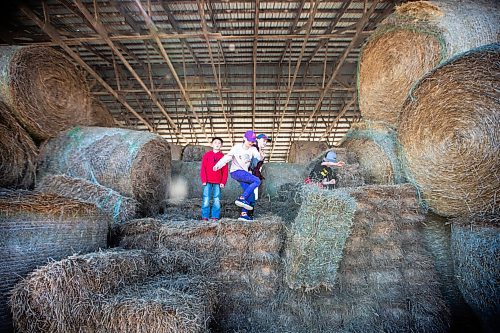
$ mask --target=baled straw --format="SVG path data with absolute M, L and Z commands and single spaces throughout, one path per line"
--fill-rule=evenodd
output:
M 200 145 L 196 145 L 188 144 L 182 149 L 181 158 L 182 161 L 187 162 L 202 161 L 202 158 L 205 153 L 211 150 L 211 146 Z
M 55 136 L 59 131 L 67 129 L 77 124 L 85 124 L 89 116 L 90 102 L 90 95 L 88 86 L 82 73 L 61 53 L 50 47 L 31 46 L 25 47 L 9 46 L 0 48 L 0 96 L 12 110 L 19 121 L 32 137 L 39 141 Z
M 8 330 L 11 324 L 10 312 L 7 307 L 7 298 L 13 286 L 23 277 L 38 266 L 46 264 L 48 260 L 57 260 L 77 252 L 86 253 L 106 247 L 110 219 L 99 210 L 95 206 L 59 196 L 18 190 L 14 191 L 1 190 L 0 195 L 0 242 L 2 250 L 0 260 L 0 331 Z
M 427 75 L 416 85 L 404 106 L 398 131 L 398 138 L 403 150 L 401 156 L 406 170 L 407 178 L 421 190 L 426 204 L 435 213 L 445 216 L 458 216 L 482 212 L 496 213 L 499 207 L 500 171 L 500 102 L 498 98 L 500 77 L 500 44 L 492 45 L 474 50 L 451 60 Z
M 401 108 L 412 85 L 426 73 L 442 62 L 457 54 L 485 44 L 496 42 L 500 31 L 500 9 L 497 0 L 467 0 L 463 1 L 447 0 L 439 1 L 420 1 L 404 3 L 396 8 L 395 12 L 383 21 L 377 28 L 363 48 L 359 59 L 358 80 L 359 106 L 364 119 L 386 122 L 396 127 Z
M 366 184 L 397 184 L 405 181 L 401 165 L 398 156 L 398 149 L 397 138 L 395 130 L 384 123 L 367 121 L 354 124 L 339 145 L 348 151 L 348 162 L 355 162 L 359 164 L 361 173 Z
M 484 215 L 459 218 L 452 220 L 451 246 L 457 284 L 465 300 L 480 319 L 486 331 L 495 331 L 500 326 L 500 286 L 499 282 L 500 272 L 500 216 Z
M 270 199 L 274 200 L 281 194 L 282 188 L 288 184 L 294 184 L 303 183 L 307 176 L 305 166 L 301 164 L 297 164 L 274 162 L 264 163 L 261 172 L 265 178 L 262 182 L 259 188 L 260 192 L 259 195 L 263 200 Z
M 291 289 L 303 289 L 307 291 L 323 287 L 328 289 L 333 287 L 336 277 L 339 264 L 342 259 L 345 243 L 350 233 L 356 204 L 353 198 L 341 190 L 333 191 L 321 189 L 314 185 L 306 185 L 301 191 L 302 203 L 297 216 L 288 231 L 285 253 L 285 281 Z
M 328 142 L 298 141 L 294 141 L 291 143 L 288 161 L 290 163 L 307 164 L 317 155 L 322 152 L 328 149 Z
M 36 188 L 37 191 L 45 193 L 57 194 L 66 197 L 93 204 L 112 217 L 114 221 L 118 223 L 126 221 L 135 217 L 139 203 L 134 199 L 123 196 L 111 189 L 98 184 L 93 183 L 84 179 L 71 177 L 63 175 L 46 175 L 42 180 L 37 183 Z
M 72 177 L 85 179 L 97 184 L 110 188 L 127 197 L 133 198 L 139 202 L 138 213 L 142 215 L 154 215 L 163 210 L 166 202 L 170 180 L 171 162 L 169 145 L 164 139 L 157 135 L 144 132 L 114 128 L 86 127 L 75 127 L 46 142 L 41 148 L 38 177 L 42 178 L 48 174 L 64 174 Z
M 114 119 L 112 115 L 101 101 L 96 98 L 92 98 L 90 109 L 89 119 L 85 125 L 89 126 L 112 127 L 117 127 Z
M 35 178 L 36 164 L 38 150 L 32 139 L 26 131 L 20 126 L 12 115 L 8 107 L 4 102 L 0 101 L 0 187 L 15 188 L 22 188 L 27 189 L 32 186 Z

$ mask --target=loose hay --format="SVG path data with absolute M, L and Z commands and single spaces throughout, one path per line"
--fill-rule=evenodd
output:
M 336 278 L 338 266 L 342 258 L 346 240 L 350 233 L 356 204 L 353 198 L 341 191 L 333 191 L 321 189 L 313 185 L 302 187 L 302 203 L 297 216 L 288 230 L 285 257 L 285 281 L 291 289 L 303 289 L 307 291 L 322 287 L 329 289 L 333 287 Z
M 33 184 L 35 178 L 36 164 L 38 150 L 32 139 L 26 131 L 19 125 L 6 104 L 0 100 L 0 187 L 11 188 L 18 188 L 29 189 Z
M 144 132 L 114 128 L 84 127 L 75 127 L 46 142 L 41 149 L 38 177 L 42 178 L 48 174 L 64 174 L 71 177 L 82 178 L 114 190 L 127 197 L 133 198 L 139 202 L 138 214 L 151 216 L 163 211 L 166 202 L 170 180 L 171 164 L 170 149 L 168 143 L 160 136 Z
M 204 154 L 213 149 L 209 146 L 199 145 L 194 145 L 188 144 L 182 149 L 181 160 L 185 162 L 203 161 L 202 160 L 202 158 Z
M 5 46 L 0 49 L 0 95 L 5 102 L 12 110 L 19 121 L 32 137 L 39 141 L 55 136 L 59 131 L 64 130 L 79 124 L 85 124 L 89 116 L 90 96 L 89 89 L 82 73 L 61 53 L 50 47 L 31 46 L 27 47 Z
M 46 175 L 36 186 L 36 190 L 40 192 L 53 194 L 62 196 L 93 204 L 112 217 L 115 222 L 124 222 L 135 217 L 139 203 L 134 199 L 122 196 L 117 192 L 109 188 L 91 182 L 84 179 L 70 177 L 63 175 Z
M 308 164 L 315 156 L 324 151 L 328 149 L 328 143 L 326 142 L 299 141 L 294 141 L 291 143 L 288 161 L 290 163 Z
M 390 127 L 382 123 L 366 121 L 361 123 L 353 124 L 350 130 L 343 139 L 340 146 L 348 151 L 348 162 L 353 163 L 359 163 L 362 176 L 367 184 L 396 184 L 405 182 L 401 164 L 398 157 L 398 151 L 397 136 L 395 130 Z
M 0 331 L 10 331 L 11 321 L 11 316 L 7 306 L 7 298 L 13 286 L 23 277 L 38 266 L 46 264 L 50 260 L 56 260 L 77 252 L 85 253 L 106 247 L 110 219 L 96 208 L 95 206 L 59 196 L 25 191 L 13 191 L 1 190 L 0 195 L 0 242 L 2 251 L 0 267 Z
M 121 332 L 205 332 L 216 298 L 216 283 L 196 275 L 197 269 L 189 265 L 194 258 L 184 251 L 165 252 L 160 256 L 154 253 L 138 250 L 129 251 L 115 250 L 88 254 L 84 256 L 72 256 L 61 261 L 52 263 L 35 271 L 15 287 L 11 301 L 16 328 L 22 332 L 53 332 L 68 333 L 85 331 L 102 333 Z
M 426 73 L 439 64 L 457 54 L 485 44 L 496 42 L 500 27 L 500 9 L 497 1 L 473 0 L 460 1 L 450 0 L 422 1 L 404 3 L 397 7 L 394 13 L 384 20 L 370 37 L 367 44 L 363 47 L 359 62 L 358 79 L 359 107 L 364 119 L 386 122 L 396 127 L 401 108 L 412 85 Z
M 484 326 L 485 331 L 494 331 L 500 327 L 500 231 L 500 216 L 476 216 L 453 219 L 451 241 L 451 246 L 457 284 L 466 301 L 478 316 Z
M 437 214 L 445 216 L 458 216 L 481 212 L 496 213 L 499 207 L 500 171 L 500 102 L 498 98 L 500 77 L 500 44 L 494 44 L 464 54 L 443 65 L 427 75 L 416 85 L 404 106 L 398 131 L 398 137 L 402 147 L 402 156 L 408 179 L 418 186 L 428 207 Z
M 93 98 L 91 102 L 89 120 L 84 124 L 88 126 L 113 127 L 117 127 L 114 118 L 102 102 L 95 98 Z

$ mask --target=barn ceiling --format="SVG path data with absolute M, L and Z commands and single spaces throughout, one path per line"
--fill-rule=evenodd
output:
M 239 141 L 244 131 L 250 129 L 272 136 L 271 161 L 286 161 L 291 142 L 298 140 L 326 141 L 331 145 L 338 143 L 354 121 L 360 118 L 356 97 L 356 70 L 361 45 L 380 22 L 392 12 L 398 1 L 263 0 L 203 0 L 169 1 L 147 0 L 50 0 L 17 7 L 0 33 L 0 38 L 7 44 L 23 45 L 30 44 L 53 46 L 67 53 L 87 75 L 93 95 L 105 104 L 119 124 L 126 127 L 158 133 L 171 142 L 181 144 L 206 144 L 213 135 L 225 138 L 226 148 Z

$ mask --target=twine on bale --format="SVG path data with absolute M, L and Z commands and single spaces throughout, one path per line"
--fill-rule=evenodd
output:
M 145 215 L 154 215 L 162 211 L 166 203 L 170 180 L 171 164 L 169 144 L 161 137 L 151 133 L 115 128 L 85 127 L 75 127 L 46 142 L 41 148 L 38 174 L 38 178 L 42 178 L 48 174 L 64 174 L 72 177 L 85 179 L 92 182 L 112 189 L 127 197 L 133 198 L 139 202 L 138 214 Z
M 31 46 L 25 47 L 10 46 L 0 48 L 0 96 L 12 110 L 19 121 L 34 139 L 41 141 L 54 136 L 59 132 L 79 124 L 85 124 L 89 116 L 90 96 L 89 89 L 82 73 L 61 53 L 50 47 Z
M 395 12 L 385 19 L 377 28 L 363 48 L 358 63 L 358 79 L 359 107 L 364 119 L 384 121 L 396 127 L 401 108 L 410 89 L 417 80 L 440 63 L 457 54 L 479 46 L 497 41 L 497 36 L 500 31 L 498 23 L 500 19 L 498 2 L 469 0 L 459 2 L 452 0 L 441 0 L 439 1 L 424 1 L 408 2 L 396 7 Z
M 291 289 L 303 289 L 307 291 L 322 287 L 328 289 L 333 287 L 336 277 L 339 264 L 342 259 L 345 243 L 350 233 L 356 204 L 355 200 L 343 191 L 332 191 L 321 189 L 313 185 L 303 187 L 301 192 L 302 198 L 302 203 L 297 216 L 288 231 L 285 253 L 285 281 Z
M 139 203 L 135 200 L 121 195 L 117 192 L 111 189 L 98 184 L 93 183 L 84 179 L 74 178 L 63 175 L 46 175 L 42 180 L 37 183 L 36 190 L 40 192 L 55 194 L 93 204 L 103 211 L 111 216 L 116 223 L 124 222 L 135 217 Z
M 493 44 L 463 54 L 452 59 L 424 77 L 413 89 L 403 108 L 398 131 L 398 138 L 401 145 L 401 157 L 407 178 L 422 192 L 423 204 L 439 215 L 448 216 L 458 216 L 483 212 L 493 213 L 498 212 L 500 181 L 500 102 L 499 96 L 500 68 L 500 44 Z
M 6 104 L 0 100 L 0 187 L 11 188 L 18 188 L 29 189 L 33 184 L 35 178 L 36 164 L 38 150 L 32 139 L 26 131 L 19 125 Z

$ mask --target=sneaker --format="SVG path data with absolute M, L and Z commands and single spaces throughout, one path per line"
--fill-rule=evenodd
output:
M 239 218 L 237 219 L 240 221 L 251 221 L 254 219 L 246 214 L 241 214 Z
M 202 221 L 208 221 L 210 219 L 206 218 L 202 218 Z
M 235 201 L 235 204 L 240 207 L 249 210 L 253 210 L 253 207 L 245 200 L 241 197 Z
M 220 219 L 218 218 L 211 218 L 210 220 L 214 222 L 218 221 Z

